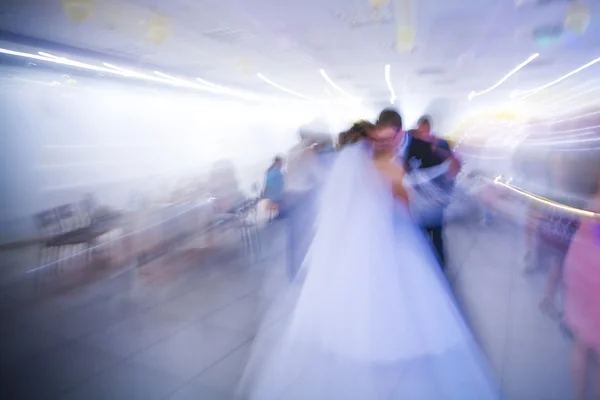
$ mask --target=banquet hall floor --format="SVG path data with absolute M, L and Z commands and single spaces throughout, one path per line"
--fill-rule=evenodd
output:
M 262 233 L 263 253 L 259 262 L 250 262 L 247 257 L 233 251 L 211 252 L 201 248 L 201 243 L 192 242 L 142 268 L 129 270 L 112 278 L 49 298 L 32 308 L 14 314 L 4 308 L 0 333 L 0 397 L 8 399 L 199 399 L 232 400 L 259 323 L 273 299 L 285 285 L 284 265 L 285 261 L 283 232 L 281 226 L 275 225 Z M 538 310 L 545 276 L 527 276 L 522 273 L 524 248 L 519 228 L 501 223 L 486 228 L 472 223 L 455 223 L 446 228 L 450 268 L 448 276 L 467 318 L 490 361 L 508 399 L 539 400 L 568 399 L 571 394 L 569 364 L 570 340 L 555 323 Z

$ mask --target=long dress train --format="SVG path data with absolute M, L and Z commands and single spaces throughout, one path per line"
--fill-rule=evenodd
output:
M 298 279 L 282 301 L 286 304 L 287 315 L 276 324 L 266 324 L 257 338 L 239 390 L 243 397 L 256 400 L 291 399 L 436 399 L 477 400 L 498 399 L 498 394 L 479 350 L 455 305 L 446 283 L 422 234 L 413 224 L 405 207 L 393 198 L 391 189 L 374 168 L 367 145 L 359 143 L 342 151 L 334 165 L 322 195 L 315 236 Z

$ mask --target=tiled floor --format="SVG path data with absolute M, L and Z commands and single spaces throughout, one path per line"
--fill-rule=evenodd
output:
M 139 270 L 133 270 L 109 280 L 48 300 L 26 313 L 2 318 L 11 322 L 1 328 L 0 397 L 8 399 L 201 399 L 232 400 L 248 356 L 253 337 L 274 296 L 285 285 L 283 237 L 275 226 L 263 238 L 268 247 L 260 263 L 249 263 L 245 257 L 224 253 L 219 256 L 198 251 L 196 242 Z M 449 277 L 464 310 L 510 399 L 536 400 L 569 399 L 570 393 L 568 354 L 570 343 L 556 324 L 540 313 L 537 307 L 543 287 L 543 276 L 528 277 L 521 273 L 523 248 L 517 228 L 501 225 L 484 228 L 474 225 L 452 224 L 446 231 L 451 269 Z M 160 271 L 149 278 L 147 271 Z

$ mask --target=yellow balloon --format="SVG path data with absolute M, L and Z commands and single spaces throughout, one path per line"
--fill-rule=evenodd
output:
M 410 27 L 403 27 L 398 27 L 396 42 L 396 50 L 399 52 L 409 52 L 413 50 L 414 46 L 415 38 L 415 34 L 414 30 Z
M 168 17 L 162 16 L 155 16 L 149 21 L 148 26 L 148 30 L 146 36 L 149 41 L 156 45 L 160 45 L 170 38 L 172 34 L 172 26 L 171 21 Z
M 371 7 L 376 8 L 380 8 L 385 6 L 389 4 L 389 0 L 369 0 Z
M 590 21 L 590 12 L 586 5 L 581 3 L 573 3 L 568 9 L 565 17 L 564 26 L 566 29 L 578 34 L 583 34 L 587 29 L 589 25 Z
M 94 0 L 62 0 L 62 7 L 67 17 L 71 23 L 76 25 L 81 23 L 91 16 L 94 11 Z

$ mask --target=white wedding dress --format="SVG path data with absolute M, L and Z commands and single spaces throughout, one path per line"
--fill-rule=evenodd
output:
M 255 400 L 290 399 L 368 399 L 436 399 L 477 400 L 498 399 L 498 394 L 479 350 L 456 307 L 439 267 L 422 233 L 416 228 L 404 205 L 393 197 L 390 186 L 373 167 L 367 145 L 360 143 L 342 151 L 335 163 L 323 191 L 315 236 L 299 277 L 284 300 L 287 312 L 284 319 L 273 325 L 266 324 L 257 337 L 240 389 L 242 397 Z

